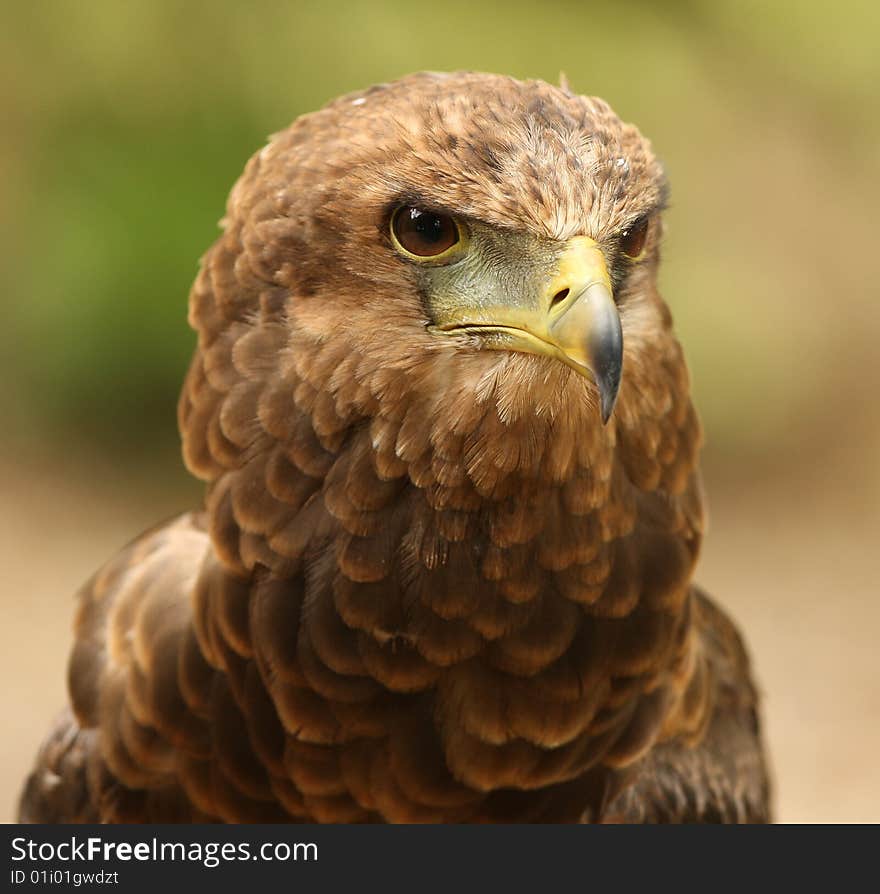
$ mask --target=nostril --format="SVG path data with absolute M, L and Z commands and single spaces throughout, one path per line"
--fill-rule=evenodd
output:
M 568 296 L 570 291 L 569 288 L 564 288 L 557 293 L 554 297 L 551 303 L 551 308 L 554 307 L 561 302 Z

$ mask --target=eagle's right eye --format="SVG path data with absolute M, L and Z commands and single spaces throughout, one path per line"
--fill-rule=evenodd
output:
M 391 220 L 391 233 L 394 244 L 404 255 L 418 259 L 438 260 L 447 257 L 462 241 L 462 230 L 456 221 L 451 216 L 423 209 L 410 205 L 404 205 L 395 211 Z

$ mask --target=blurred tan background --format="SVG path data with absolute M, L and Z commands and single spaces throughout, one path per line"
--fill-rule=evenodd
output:
M 555 81 L 563 69 L 577 91 L 601 95 L 651 137 L 673 180 L 663 280 L 688 355 L 708 439 L 704 462 L 713 518 L 698 576 L 745 628 L 765 696 L 765 718 L 775 768 L 778 818 L 785 821 L 880 821 L 880 399 L 880 249 L 880 16 L 873 2 L 665 2 L 372 2 L 278 3 L 60 0 L 5 5 L 0 18 L 0 570 L 2 708 L 8 730 L 0 739 L 0 818 L 11 817 L 18 786 L 54 711 L 62 704 L 73 590 L 105 559 L 142 528 L 197 501 L 200 491 L 179 462 L 174 413 L 177 391 L 195 338 L 186 325 L 186 295 L 200 255 L 214 238 L 230 184 L 267 135 L 340 93 L 419 69 L 475 68 Z

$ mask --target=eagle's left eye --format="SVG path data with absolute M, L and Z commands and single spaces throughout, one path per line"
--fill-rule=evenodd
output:
M 391 220 L 391 232 L 394 243 L 406 255 L 422 259 L 438 259 L 447 255 L 462 239 L 461 229 L 455 220 L 450 216 L 412 206 L 402 206 L 395 211 Z
M 622 233 L 620 244 L 621 251 L 631 260 L 639 258 L 643 253 L 645 248 L 649 223 L 648 218 L 643 218 L 637 221 Z

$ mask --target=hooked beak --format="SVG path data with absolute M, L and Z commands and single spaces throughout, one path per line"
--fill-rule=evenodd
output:
M 614 408 L 621 380 L 623 353 L 623 342 L 620 318 L 613 298 L 610 279 L 601 249 L 593 239 L 583 236 L 570 239 L 559 257 L 557 271 L 531 296 L 516 296 L 509 302 L 471 310 L 467 319 L 448 320 L 432 328 L 446 332 L 463 332 L 480 335 L 486 348 L 517 351 L 554 357 L 581 374 L 593 379 L 599 391 L 601 419 L 606 424 Z

